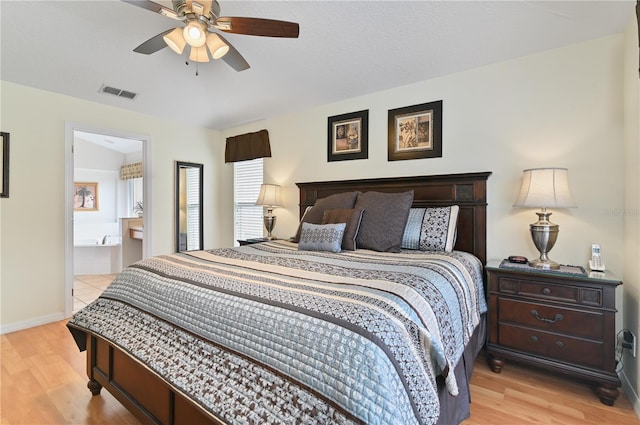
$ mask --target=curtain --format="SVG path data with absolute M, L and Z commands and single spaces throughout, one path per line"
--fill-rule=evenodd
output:
M 267 130 L 259 130 L 261 131 L 230 137 L 226 139 L 225 159 L 225 163 L 250 160 L 258 158 L 271 157 L 271 153 L 268 132 Z
M 120 170 L 120 180 L 127 180 L 137 178 L 143 178 L 143 162 L 139 162 L 122 166 Z

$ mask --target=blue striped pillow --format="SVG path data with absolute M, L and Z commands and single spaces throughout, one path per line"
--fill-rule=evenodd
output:
M 439 251 L 452 252 L 456 237 L 457 219 L 460 206 L 454 205 L 446 207 L 416 208 L 410 208 L 409 217 L 405 229 L 402 242 L 402 248 L 407 249 L 427 251 Z

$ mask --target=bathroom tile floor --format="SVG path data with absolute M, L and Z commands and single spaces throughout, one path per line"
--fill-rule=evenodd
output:
M 90 303 L 96 299 L 113 280 L 118 274 L 93 274 L 91 275 L 78 275 L 74 277 L 73 303 L 73 311 L 74 313 Z

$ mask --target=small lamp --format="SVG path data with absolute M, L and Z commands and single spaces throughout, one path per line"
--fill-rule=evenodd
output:
M 255 205 L 261 205 L 267 208 L 267 214 L 265 214 L 263 219 L 265 227 L 268 233 L 266 240 L 272 240 L 277 239 L 271 234 L 276 222 L 276 217 L 273 213 L 273 208 L 281 206 L 281 195 L 280 186 L 271 184 L 262 184 L 258 198 Z
M 547 212 L 547 208 L 571 208 L 576 206 L 569 189 L 568 178 L 568 170 L 564 168 L 539 168 L 524 170 L 524 174 L 520 193 L 513 207 L 541 208 L 541 212 L 536 212 L 539 218 L 537 222 L 530 225 L 530 230 L 533 241 L 540 254 L 539 259 L 530 261 L 530 265 L 535 268 L 547 270 L 559 269 L 559 264 L 549 259 L 547 255 L 555 244 L 559 230 L 559 226 L 549 221 L 551 212 Z

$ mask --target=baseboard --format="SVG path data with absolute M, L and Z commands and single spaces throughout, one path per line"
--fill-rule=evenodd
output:
M 0 334 L 3 334 L 22 330 L 46 324 L 62 320 L 65 318 L 64 313 L 60 312 L 61 313 L 56 313 L 31 319 L 25 321 L 15 322 L 7 324 L 2 324 L 0 327 Z
M 622 385 L 622 387 L 629 400 L 633 407 L 636 416 L 640 419 L 640 398 L 638 394 L 629 381 L 623 370 L 619 375 Z

